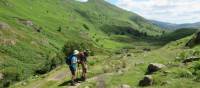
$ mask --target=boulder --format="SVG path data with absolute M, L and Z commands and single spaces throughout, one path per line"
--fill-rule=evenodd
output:
M 151 49 L 149 48 L 144 48 L 143 51 L 151 51 Z
M 133 55 L 129 53 L 129 54 L 126 55 L 129 57 L 131 57 Z
M 149 65 L 147 70 L 147 74 L 152 74 L 152 73 L 160 70 L 165 67 L 167 67 L 165 65 L 156 63 L 152 63 L 150 64 Z
M 131 88 L 129 85 L 125 84 L 123 84 L 123 86 L 122 84 L 120 88 Z
M 200 57 L 193 56 L 188 58 L 187 58 L 182 62 L 186 64 L 187 63 L 200 60 Z
M 4 76 L 1 72 L 0 75 L 0 80 L 3 80 Z
M 34 25 L 32 21 L 30 20 L 29 20 L 18 18 L 18 21 L 23 24 L 27 26 L 33 26 Z
M 0 22 L 0 30 L 3 29 L 9 29 L 9 25 L 3 22 Z
M 140 79 L 139 86 L 151 86 L 153 83 L 153 77 L 150 75 L 146 75 L 141 81 Z

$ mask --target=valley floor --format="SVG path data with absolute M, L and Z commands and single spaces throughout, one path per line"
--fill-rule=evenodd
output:
M 140 80 L 144 77 L 147 70 L 148 65 L 151 63 L 159 63 L 163 64 L 167 66 L 167 68 L 154 74 L 153 73 L 154 83 L 150 88 L 198 88 L 200 85 L 200 83 L 194 81 L 193 77 L 183 77 L 180 75 L 185 73 L 181 73 L 183 69 L 188 68 L 188 66 L 176 61 L 175 60 L 179 53 L 183 52 L 185 49 L 180 48 L 176 49 L 172 49 L 164 47 L 165 48 L 162 48 L 150 51 L 146 51 L 136 52 L 136 50 L 131 50 L 130 49 L 128 53 L 117 54 L 119 55 L 115 54 L 108 56 L 100 56 L 102 55 L 94 56 L 89 58 L 89 77 L 87 81 L 78 84 L 75 87 L 69 86 L 69 82 L 71 74 L 70 74 L 67 66 L 65 65 L 61 66 L 47 74 L 38 77 L 34 77 L 22 82 L 16 84 L 10 87 L 13 88 L 95 88 L 120 88 L 122 84 L 123 85 L 128 85 L 132 87 L 133 88 L 139 87 L 138 84 Z M 96 64 L 91 64 L 94 63 Z

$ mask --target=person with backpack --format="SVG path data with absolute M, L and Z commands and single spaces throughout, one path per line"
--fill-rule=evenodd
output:
M 80 52 L 78 56 L 80 60 L 79 64 L 81 64 L 82 69 L 82 73 L 81 80 L 84 81 L 86 80 L 87 72 L 87 58 L 89 55 L 89 50 L 85 50 L 82 52 Z
M 66 58 L 66 62 L 69 66 L 69 68 L 71 72 L 72 76 L 71 81 L 71 85 L 74 86 L 75 86 L 76 74 L 77 67 L 78 57 L 77 57 L 79 53 L 79 51 L 78 50 L 74 50 L 72 54 Z

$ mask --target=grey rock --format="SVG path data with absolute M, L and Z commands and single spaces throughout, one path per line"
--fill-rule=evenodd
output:
M 147 74 L 152 74 L 152 73 L 160 70 L 165 67 L 167 67 L 165 65 L 156 63 L 153 63 L 149 64 L 148 68 L 147 71 L 148 69 Z
M 185 59 L 185 60 L 182 62 L 186 64 L 187 63 L 200 60 L 200 57 L 192 56 L 190 57 Z
M 0 80 L 3 80 L 4 79 L 4 75 L 1 73 L 0 74 Z
M 153 83 L 153 77 L 150 75 L 146 75 L 141 81 L 140 79 L 139 86 L 151 86 Z
M 129 85 L 125 84 L 123 84 L 123 86 L 122 84 L 120 88 L 131 88 Z
M 5 29 L 9 29 L 10 28 L 8 24 L 3 22 L 0 22 L 0 30 Z

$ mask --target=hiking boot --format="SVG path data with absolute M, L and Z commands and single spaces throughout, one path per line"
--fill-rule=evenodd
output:
M 75 81 L 76 83 L 80 83 L 80 79 L 78 77 Z
M 74 81 L 71 81 L 71 86 L 76 86 Z
M 82 81 L 86 81 L 86 77 L 83 77 L 82 75 L 81 79 Z

